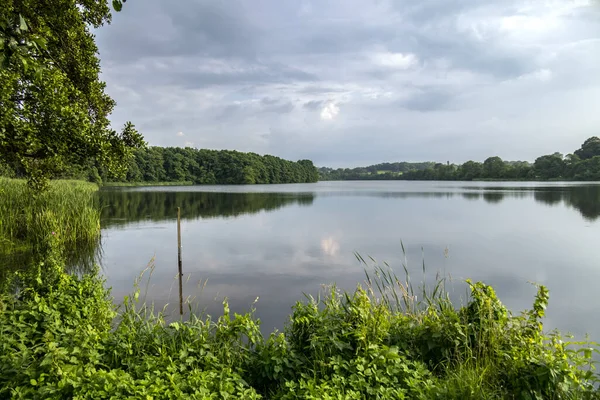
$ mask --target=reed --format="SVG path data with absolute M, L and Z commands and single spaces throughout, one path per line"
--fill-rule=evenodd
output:
M 81 181 L 52 181 L 48 190 L 38 194 L 31 191 L 24 180 L 0 178 L 0 254 L 6 255 L 19 253 L 40 252 L 50 243 L 56 248 L 62 249 L 67 253 L 77 252 L 78 248 L 87 248 L 96 247 L 100 236 L 100 210 L 96 196 L 97 185 Z

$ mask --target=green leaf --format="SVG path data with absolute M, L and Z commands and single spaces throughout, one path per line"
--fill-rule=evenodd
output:
M 114 7 L 115 11 L 120 12 L 122 9 L 122 2 L 119 0 L 113 0 L 112 5 L 113 3 L 113 9 Z
M 22 15 L 19 14 L 19 18 L 20 22 L 19 25 L 19 29 L 22 31 L 27 31 L 28 29 L 27 23 L 26 22 Z
M 31 378 L 30 383 L 32 386 L 36 386 L 37 385 L 37 381 L 34 379 L 32 379 Z

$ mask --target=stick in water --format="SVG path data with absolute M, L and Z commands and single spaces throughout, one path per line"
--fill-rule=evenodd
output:
M 178 253 L 178 272 L 179 272 L 178 276 L 179 286 L 179 306 L 180 315 L 183 315 L 183 305 L 182 282 L 182 275 L 183 277 L 182 268 L 182 264 L 181 241 L 181 235 L 180 212 L 180 206 L 177 209 L 177 231 Z

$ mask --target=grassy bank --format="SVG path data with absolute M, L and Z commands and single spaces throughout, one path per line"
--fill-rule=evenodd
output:
M 23 180 L 0 178 L 0 254 L 4 255 L 31 252 L 38 252 L 51 241 L 56 248 L 74 251 L 97 246 L 100 235 L 100 211 L 95 193 L 99 189 L 95 184 L 79 181 L 52 181 L 48 190 L 38 195 L 34 195 Z
M 518 316 L 512 315 L 497 299 L 492 288 L 480 283 L 472 283 L 470 297 L 465 305 L 457 309 L 448 300 L 441 282 L 429 291 L 414 292 L 407 279 L 399 279 L 386 269 L 375 269 L 364 286 L 351 293 L 341 293 L 333 289 L 323 294 L 322 300 L 309 299 L 296 304 L 284 332 L 261 337 L 259 322 L 251 315 L 231 315 L 225 301 L 223 315 L 217 319 L 193 315 L 184 321 L 166 323 L 162 316 L 138 304 L 139 291 L 126 300 L 125 305 L 115 313 L 110 297 L 97 276 L 72 277 L 59 271 L 32 276 L 27 287 L 18 298 L 6 295 L 0 298 L 0 398 L 88 399 L 131 398 L 176 399 L 180 398 L 219 399 L 587 399 L 599 398 L 594 388 L 598 376 L 590 369 L 593 345 L 589 343 L 570 343 L 556 333 L 547 336 L 542 333 L 542 320 L 548 299 L 547 289 L 539 287 L 531 309 Z

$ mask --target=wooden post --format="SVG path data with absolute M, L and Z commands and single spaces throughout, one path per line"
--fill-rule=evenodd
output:
M 182 269 L 182 264 L 181 241 L 181 235 L 180 212 L 180 206 L 177 209 L 177 231 L 178 253 L 178 270 L 179 292 L 179 307 L 180 315 L 183 315 L 183 301 L 182 282 L 182 278 L 183 274 Z

